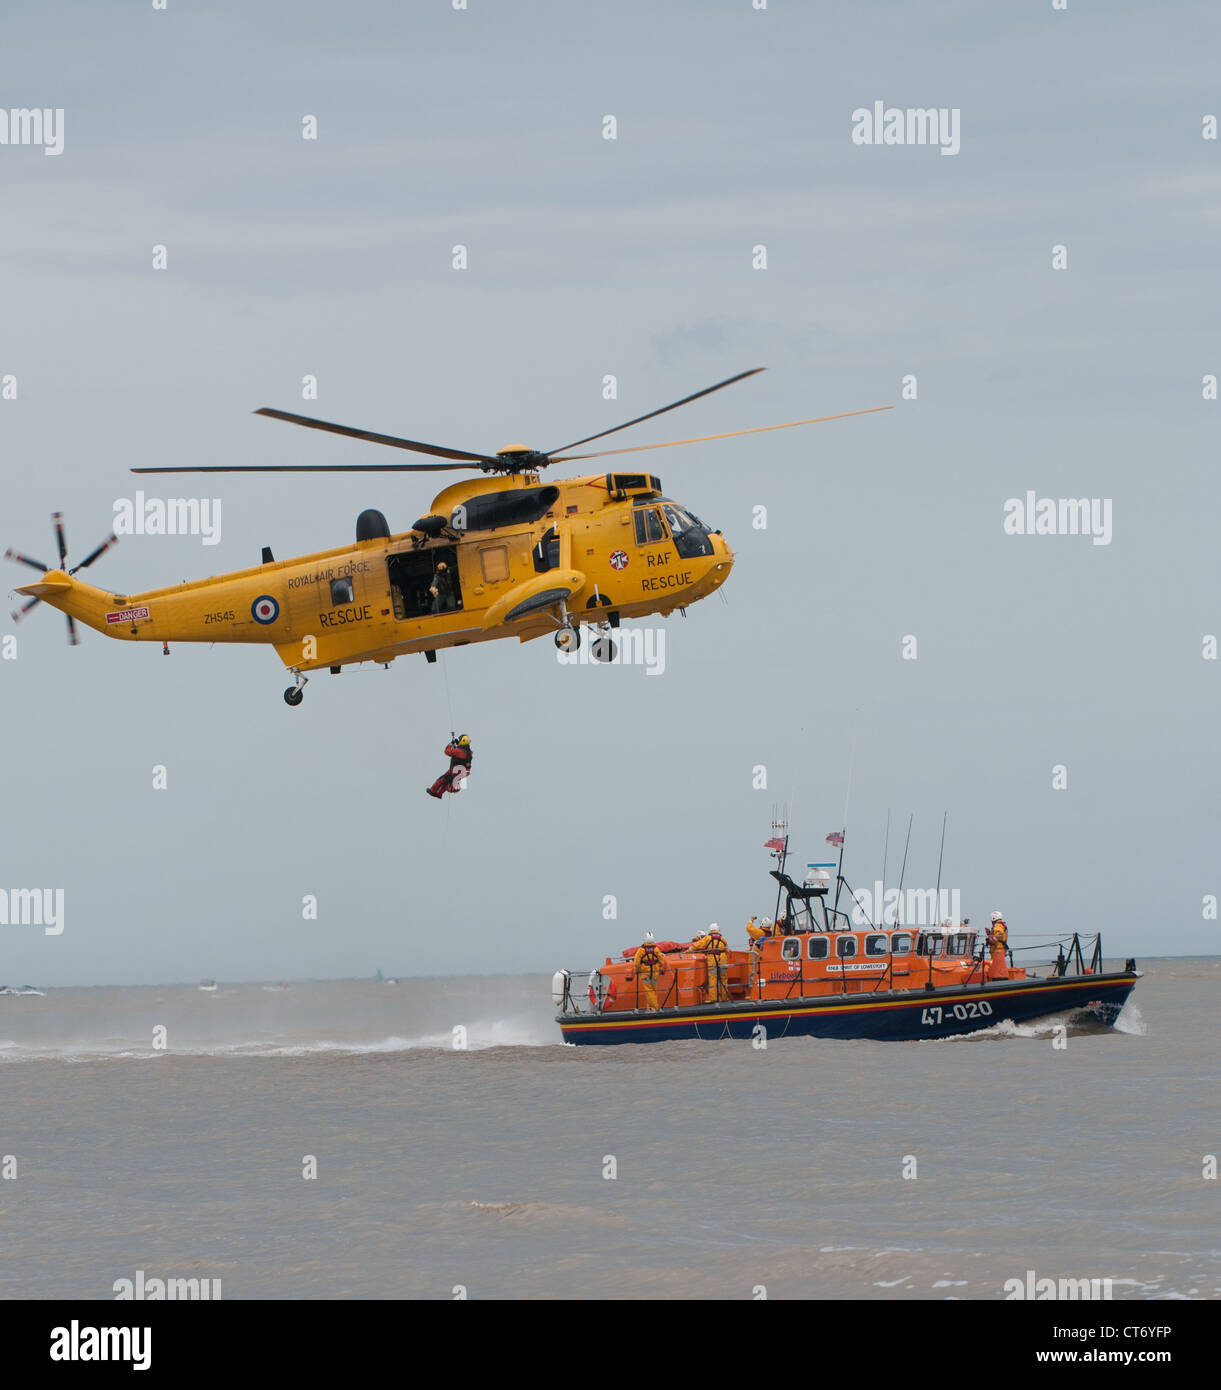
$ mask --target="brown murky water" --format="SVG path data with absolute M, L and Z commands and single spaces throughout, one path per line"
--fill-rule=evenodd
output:
M 17 1179 L 0 1182 L 0 1297 L 112 1297 L 115 1280 L 145 1276 L 221 1279 L 224 1299 L 374 1297 L 548 1297 L 754 1296 L 1000 1298 L 1010 1277 L 1112 1278 L 1113 1297 L 1221 1296 L 1220 1183 L 1203 1179 L 1205 1155 L 1218 1152 L 1217 959 L 1152 961 L 1116 1032 L 1073 1028 L 1060 1049 L 1048 1024 L 947 1041 L 898 1044 L 788 1040 L 758 1052 L 744 1042 L 581 1048 L 560 1045 L 544 978 L 312 983 L 275 991 L 259 987 L 57 990 L 42 998 L 0 997 L 0 1153 L 16 1159 Z M 456 1025 L 467 1028 L 468 1050 L 453 1050 Z M 167 1050 L 152 1048 L 156 1026 L 167 1028 Z M 318 1177 L 301 1176 L 311 1154 Z

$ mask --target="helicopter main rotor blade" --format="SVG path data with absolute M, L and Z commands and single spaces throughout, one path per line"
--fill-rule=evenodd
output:
M 59 554 L 60 568 L 63 568 L 67 553 L 65 534 L 62 517 L 62 513 L 57 511 L 52 514 Z
M 270 465 L 174 467 L 152 467 L 130 468 L 131 472 L 139 474 L 238 473 L 334 473 L 353 472 L 357 473 L 411 471 L 425 472 L 459 470 L 468 471 L 482 466 L 486 472 L 492 469 L 479 464 L 463 463 L 436 463 L 430 464 L 334 465 Z
M 677 401 L 612 428 L 573 442 L 553 451 L 548 451 L 548 456 L 552 457 L 565 451 L 607 436 L 636 424 L 672 410 L 746 378 L 762 372 L 766 368 L 756 368 L 738 374 Z
M 48 572 L 50 568 L 34 559 L 11 549 L 6 549 L 4 559 L 16 561 L 44 573 Z
M 71 614 L 65 614 L 67 622 L 69 645 L 79 645 L 80 640 L 75 622 Z
M 442 458 L 479 463 L 497 464 L 496 458 L 486 455 L 467 452 L 358 429 L 320 420 L 310 417 L 269 408 L 261 408 L 253 413 L 311 428 L 390 446 L 423 453 Z
M 789 422 L 781 424 L 694 438 L 578 455 L 569 455 L 552 459 L 552 462 L 564 462 L 605 457 L 699 442 L 704 442 L 775 430 L 888 410 L 894 408 L 890 405 Z

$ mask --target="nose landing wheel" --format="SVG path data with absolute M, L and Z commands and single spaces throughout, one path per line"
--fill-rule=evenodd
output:
M 557 649 L 561 651 L 575 651 L 579 648 L 581 640 L 579 628 L 575 627 L 565 627 L 555 633 L 554 642 Z

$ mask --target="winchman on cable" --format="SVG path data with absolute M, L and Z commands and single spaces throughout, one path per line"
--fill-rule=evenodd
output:
M 450 759 L 450 766 L 447 772 L 442 774 L 427 790 L 429 795 L 439 799 L 447 792 L 457 793 L 471 769 L 473 757 L 470 738 L 464 734 L 459 736 L 451 732 L 451 739 L 444 751 Z

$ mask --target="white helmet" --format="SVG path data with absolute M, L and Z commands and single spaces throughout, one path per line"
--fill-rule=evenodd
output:
M 711 923 L 708 931 L 719 931 L 719 926 L 716 922 Z
M 645 931 L 643 938 L 644 944 L 653 943 L 655 939 L 654 934 L 650 931 Z
M 768 928 L 772 926 L 773 922 L 771 916 L 765 916 L 762 920 L 762 927 Z
M 1002 922 L 1004 919 L 1003 914 L 999 911 L 994 911 L 991 916 L 991 920 L 993 923 Z

